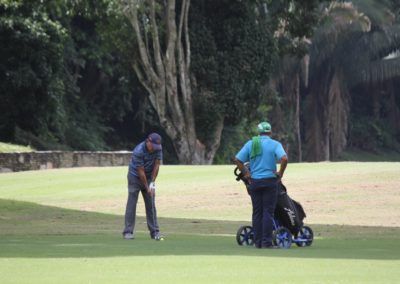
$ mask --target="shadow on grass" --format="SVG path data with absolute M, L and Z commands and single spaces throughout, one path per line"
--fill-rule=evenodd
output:
M 166 235 L 166 241 L 157 242 L 149 238 L 144 218 L 138 216 L 138 226 L 135 240 L 123 240 L 121 235 L 123 216 L 64 209 L 56 207 L 45 206 L 32 203 L 0 199 L 0 257 L 17 258 L 70 258 L 85 257 L 89 258 L 125 256 L 130 257 L 174 255 L 178 256 L 183 255 L 244 256 L 263 256 L 286 257 L 346 259 L 371 259 L 394 260 L 400 259 L 400 228 L 321 225 L 312 225 L 316 238 L 312 246 L 305 248 L 299 248 L 294 244 L 290 250 L 260 250 L 250 247 L 237 246 L 235 238 L 236 230 L 246 222 L 168 218 L 160 218 L 161 229 Z

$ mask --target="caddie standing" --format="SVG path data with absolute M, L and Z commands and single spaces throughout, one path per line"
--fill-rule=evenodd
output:
M 241 172 L 244 173 L 244 177 L 249 183 L 248 188 L 252 203 L 253 211 L 252 216 L 252 220 L 254 236 L 254 244 L 256 248 L 277 248 L 273 244 L 272 240 L 273 222 L 274 213 L 278 196 L 278 190 L 277 183 L 282 177 L 286 168 L 288 161 L 287 155 L 283 148 L 281 143 L 271 138 L 271 125 L 267 122 L 260 122 L 257 127 L 259 134 L 247 142 L 237 154 L 235 158 L 235 162 Z M 243 164 L 250 161 L 250 173 Z M 276 162 L 280 162 L 280 168 L 278 172 Z
M 162 240 L 163 237 L 160 233 L 157 218 L 157 213 L 155 203 L 155 181 L 157 177 L 160 165 L 163 158 L 162 153 L 161 136 L 156 133 L 152 133 L 142 142 L 135 147 L 133 151 L 128 173 L 128 197 L 125 215 L 125 227 L 123 231 L 123 235 L 124 239 L 134 239 L 136 213 L 136 209 L 139 192 L 142 194 L 145 206 L 147 223 L 151 238 L 157 240 Z

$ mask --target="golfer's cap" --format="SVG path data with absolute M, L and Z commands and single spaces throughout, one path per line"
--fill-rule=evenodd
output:
M 162 139 L 160 135 L 156 133 L 152 133 L 148 136 L 148 140 L 152 143 L 153 147 L 153 149 L 157 151 L 162 150 L 162 144 L 161 146 Z
M 265 122 L 262 122 L 257 125 L 257 129 L 259 133 L 262 133 L 271 132 L 272 128 L 270 124 L 270 123 L 263 121 Z

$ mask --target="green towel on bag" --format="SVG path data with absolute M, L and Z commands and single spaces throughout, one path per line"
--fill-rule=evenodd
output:
M 252 144 L 250 156 L 250 159 L 253 159 L 258 156 L 262 154 L 261 140 L 261 136 L 256 136 L 252 138 Z

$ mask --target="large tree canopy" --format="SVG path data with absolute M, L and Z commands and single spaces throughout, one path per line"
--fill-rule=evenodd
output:
M 286 36 L 286 41 L 291 41 L 310 32 L 311 25 L 315 19 L 314 12 L 318 1 L 197 1 L 191 9 L 190 0 L 175 1 L 135 0 L 120 0 L 120 4 L 134 31 L 136 47 L 132 54 L 138 55 L 132 61 L 133 67 L 140 81 L 149 93 L 149 99 L 159 117 L 160 123 L 173 143 L 177 155 L 181 163 L 211 163 L 219 144 L 225 121 L 238 122 L 243 113 L 247 114 L 257 103 L 261 87 L 268 77 L 268 72 L 271 68 L 271 58 L 278 54 L 278 37 L 273 37 L 277 31 Z M 302 23 L 307 24 L 305 28 L 297 28 Z M 193 49 L 196 54 L 192 59 Z M 292 46 L 287 43 L 281 46 Z

